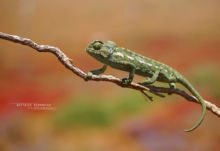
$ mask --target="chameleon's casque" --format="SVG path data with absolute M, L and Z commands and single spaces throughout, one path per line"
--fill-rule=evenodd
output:
M 116 47 L 116 44 L 114 42 L 110 41 L 103 42 L 101 41 L 93 41 L 88 47 L 87 49 L 86 47 L 86 50 L 90 55 L 94 57 L 98 60 L 102 62 L 104 62 L 108 59 L 107 58 L 111 56 L 113 52 Z
M 152 84 L 156 81 L 168 83 L 171 87 L 175 87 L 175 83 L 179 83 L 186 87 L 200 102 L 203 108 L 202 115 L 198 123 L 190 129 L 185 131 L 189 132 L 192 131 L 198 127 L 204 119 L 206 111 L 206 106 L 203 99 L 202 98 L 199 94 L 187 80 L 179 73 L 175 70 L 169 66 L 160 62 L 136 53 L 128 49 L 122 48 L 117 46 L 114 42 L 110 41 L 93 41 L 86 49 L 87 52 L 96 59 L 101 62 L 105 64 L 104 65 L 101 69 L 95 70 L 89 72 L 89 75 L 95 74 L 99 74 L 103 73 L 106 69 L 108 65 L 114 68 L 125 71 L 129 72 L 129 77 L 127 78 L 123 78 L 121 83 L 125 86 L 129 85 L 132 81 L 135 74 L 137 74 L 148 78 L 147 80 L 143 81 L 142 85 L 145 85 Z

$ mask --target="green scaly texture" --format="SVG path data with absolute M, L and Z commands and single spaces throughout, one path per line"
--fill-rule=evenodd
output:
M 194 130 L 201 124 L 204 119 L 206 111 L 206 106 L 204 101 L 200 95 L 186 79 L 179 73 L 175 70 L 169 66 L 160 62 L 144 56 L 127 49 L 121 47 L 117 47 L 115 43 L 111 41 L 99 41 L 95 40 L 86 49 L 87 52 L 96 59 L 104 64 L 102 68 L 95 70 L 90 71 L 88 74 L 90 76 L 94 74 L 98 75 L 102 73 L 106 70 L 107 66 L 121 70 L 129 72 L 129 78 L 122 78 L 122 86 L 128 86 L 132 82 L 135 74 L 149 78 L 141 83 L 143 85 L 147 85 L 152 84 L 156 81 L 168 83 L 170 87 L 175 88 L 175 83 L 179 83 L 186 87 L 198 100 L 202 106 L 202 114 L 200 120 L 190 129 L 185 130 L 186 132 L 190 132 Z

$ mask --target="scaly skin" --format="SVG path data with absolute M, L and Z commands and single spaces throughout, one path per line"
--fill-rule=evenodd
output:
M 129 72 L 129 77 L 127 78 L 123 78 L 121 83 L 125 86 L 129 85 L 132 81 L 135 74 L 136 74 L 140 75 L 144 77 L 148 77 L 148 79 L 142 82 L 142 85 L 145 85 L 152 84 L 156 81 L 168 83 L 171 87 L 175 87 L 175 83 L 179 83 L 186 87 L 194 96 L 198 99 L 202 106 L 202 114 L 200 120 L 190 129 L 185 130 L 183 131 L 189 132 L 194 130 L 201 124 L 204 119 L 206 111 L 206 106 L 203 99 L 202 98 L 199 94 L 193 87 L 182 75 L 172 68 L 167 65 L 152 59 L 145 57 L 130 50 L 123 48 L 117 47 L 115 43 L 111 41 L 93 41 L 86 49 L 87 52 L 96 59 L 104 64 L 104 66 L 100 69 L 94 70 L 89 72 L 88 75 L 96 74 L 97 75 L 103 73 L 106 69 L 108 65 L 114 68 L 125 71 Z

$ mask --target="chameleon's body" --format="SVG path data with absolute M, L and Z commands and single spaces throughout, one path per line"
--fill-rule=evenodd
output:
M 168 83 L 171 87 L 175 87 L 175 83 L 179 83 L 186 87 L 200 102 L 203 108 L 202 115 L 198 123 L 193 127 L 190 129 L 184 131 L 188 132 L 192 131 L 195 129 L 200 125 L 203 120 L 205 116 L 206 110 L 206 106 L 203 99 L 202 98 L 199 94 L 193 87 L 182 75 L 172 68 L 167 65 L 152 59 L 145 57 L 130 50 L 123 48 L 117 47 L 115 43 L 111 41 L 105 41 L 107 42 L 99 41 L 95 41 L 90 44 L 86 50 L 88 53 L 99 61 L 103 63 L 104 63 L 104 65 L 101 69 L 95 70 L 89 72 L 89 75 L 103 73 L 108 65 L 114 68 L 125 71 L 129 72 L 129 77 L 127 78 L 122 79 L 122 84 L 125 86 L 129 85 L 132 81 L 135 74 L 136 74 L 140 75 L 144 77 L 148 77 L 148 79 L 141 84 L 145 85 L 154 83 L 156 81 Z

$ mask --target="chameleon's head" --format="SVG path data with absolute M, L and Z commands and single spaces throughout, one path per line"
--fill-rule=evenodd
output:
M 114 42 L 110 41 L 100 41 L 96 40 L 92 42 L 86 49 L 87 52 L 96 59 L 102 62 L 105 62 L 107 58 L 111 56 L 113 54 L 115 47 L 116 49 L 116 44 Z

